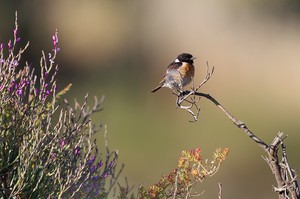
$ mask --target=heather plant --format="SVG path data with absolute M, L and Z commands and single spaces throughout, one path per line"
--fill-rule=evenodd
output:
M 56 77 L 59 68 L 55 61 L 56 57 L 60 50 L 58 40 L 58 31 L 52 36 L 53 48 L 47 55 L 43 50 L 39 66 L 35 67 L 27 62 L 22 66 L 22 55 L 29 46 L 29 42 L 23 47 L 19 47 L 20 41 L 17 19 L 17 14 L 13 33 L 13 38 L 7 42 L 0 41 L 0 182 L 0 198 L 6 199 L 11 198 L 107 198 L 115 183 L 120 172 L 116 170 L 118 155 L 116 151 L 110 152 L 106 144 L 105 154 L 101 154 L 92 135 L 105 127 L 93 124 L 90 116 L 101 110 L 103 98 L 99 99 L 95 98 L 94 106 L 90 108 L 87 103 L 88 95 L 84 99 L 82 104 L 76 101 L 74 106 L 70 105 L 67 100 L 61 100 L 62 96 L 70 89 L 71 84 L 62 89 L 57 88 Z

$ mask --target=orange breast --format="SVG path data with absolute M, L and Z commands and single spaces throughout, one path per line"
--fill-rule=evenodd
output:
M 190 83 L 192 80 L 194 76 L 195 71 L 194 66 L 184 62 L 182 66 L 178 68 L 178 70 L 181 75 L 183 79 L 183 84 L 182 82 L 183 86 L 184 86 Z

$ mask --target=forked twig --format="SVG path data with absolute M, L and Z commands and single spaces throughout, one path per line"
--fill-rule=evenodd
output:
M 179 94 L 176 94 L 177 98 L 176 103 L 178 108 L 184 109 L 193 116 L 194 122 L 197 121 L 199 114 L 201 108 L 197 104 L 201 96 L 209 100 L 215 104 L 235 125 L 246 133 L 246 135 L 259 145 L 267 154 L 267 157 L 264 158 L 268 164 L 277 182 L 277 187 L 273 186 L 274 191 L 278 193 L 279 199 L 285 199 L 289 198 L 296 199 L 300 198 L 300 192 L 298 183 L 294 171 L 290 166 L 288 162 L 287 157 L 286 148 L 283 142 L 285 137 L 283 133 L 279 132 L 270 145 L 266 144 L 263 140 L 257 137 L 246 125 L 246 124 L 235 117 L 229 112 L 214 98 L 211 95 L 199 92 L 198 91 L 211 77 L 214 71 L 214 66 L 210 72 L 208 62 L 207 67 L 206 75 L 203 81 L 195 88 L 193 84 L 192 90 L 181 91 Z M 278 153 L 281 146 L 281 155 L 282 159 L 280 162 Z M 219 199 L 221 198 L 221 186 L 219 183 Z M 190 104 L 183 107 L 183 102 Z M 195 107 L 196 111 L 191 109 Z
M 214 65 L 211 70 L 210 72 L 210 69 L 208 61 L 206 61 L 206 75 L 204 79 L 200 84 L 195 90 L 196 91 L 197 91 L 211 78 L 214 72 Z
M 176 103 L 177 107 L 185 110 L 192 115 L 194 120 L 191 122 L 193 122 L 197 121 L 200 113 L 200 108 L 197 104 L 197 103 L 200 99 L 198 96 L 197 98 L 195 94 L 212 76 L 214 71 L 214 67 L 212 67 L 211 71 L 210 69 L 208 62 L 206 60 L 206 75 L 202 82 L 196 87 L 195 88 L 194 81 L 193 79 L 193 83 L 192 90 L 188 92 L 184 91 L 180 92 L 181 93 L 175 92 L 174 93 L 177 97 Z M 186 102 L 190 105 L 185 106 L 184 107 L 183 102 Z M 195 110 L 191 110 L 194 106 Z

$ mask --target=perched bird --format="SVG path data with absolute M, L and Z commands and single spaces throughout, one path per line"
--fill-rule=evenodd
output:
M 192 80 L 194 76 L 195 70 L 193 63 L 194 63 L 193 60 L 197 58 L 195 56 L 194 58 L 191 54 L 187 53 L 183 53 L 179 55 L 178 55 L 176 59 L 171 63 L 168 66 L 165 74 L 157 87 L 150 92 L 153 93 L 160 89 L 160 88 L 165 87 L 171 88 L 173 91 L 178 92 L 182 92 L 183 87 L 190 83 Z

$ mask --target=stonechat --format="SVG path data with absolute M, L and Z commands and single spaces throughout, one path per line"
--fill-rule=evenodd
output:
M 157 87 L 150 92 L 153 93 L 163 87 L 167 87 L 171 89 L 175 92 L 179 92 L 179 93 L 183 91 L 183 87 L 187 85 L 192 81 L 194 77 L 195 69 L 193 64 L 193 60 L 197 58 L 195 56 L 194 58 L 191 54 L 187 53 L 183 53 L 179 55 L 178 55 L 176 59 L 171 63 L 168 66 L 165 74 Z

